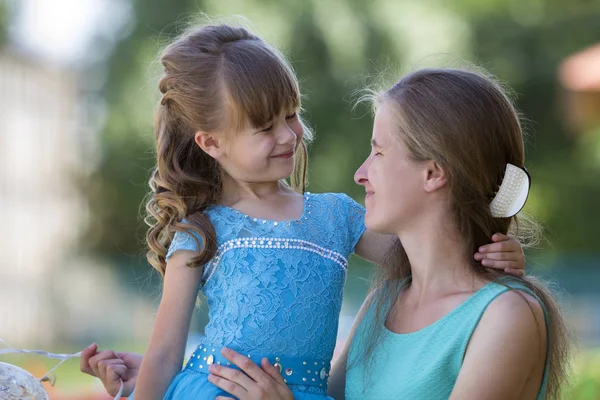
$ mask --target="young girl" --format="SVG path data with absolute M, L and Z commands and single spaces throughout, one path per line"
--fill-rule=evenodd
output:
M 300 95 L 294 72 L 279 53 L 245 29 L 216 24 L 192 30 L 167 47 L 161 58 L 165 73 L 158 86 L 163 94 L 155 117 L 157 168 L 151 180 L 152 196 L 146 207 L 149 213 L 148 260 L 164 277 L 164 288 L 149 346 L 141 365 L 134 399 L 211 399 L 225 393 L 208 381 L 209 365 L 229 364 L 220 351 L 228 346 L 257 364 L 263 357 L 277 367 L 297 399 L 326 399 L 327 378 L 336 340 L 337 326 L 349 254 L 354 253 L 378 265 L 392 242 L 390 237 L 364 231 L 364 209 L 344 194 L 304 194 L 304 178 L 306 170 L 306 145 L 312 136 L 299 119 Z M 97 350 L 92 346 L 82 358 L 82 371 L 102 376 L 123 376 L 130 387 L 135 383 L 135 366 L 128 366 L 111 352 L 88 357 Z M 204 339 L 181 371 L 191 315 L 200 288 L 208 299 L 209 319 Z M 512 259 L 514 268 L 523 269 L 522 249 L 500 235 L 484 265 L 506 268 L 506 258 Z M 291 177 L 293 188 L 283 182 Z

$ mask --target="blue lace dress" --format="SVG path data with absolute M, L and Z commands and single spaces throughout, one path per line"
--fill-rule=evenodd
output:
M 218 250 L 214 258 L 205 265 L 200 289 L 204 291 L 208 301 L 209 321 L 205 329 L 204 342 L 197 347 L 184 368 L 173 380 L 164 399 L 212 399 L 220 395 L 228 395 L 208 381 L 208 365 L 215 363 L 227 365 L 227 360 L 220 355 L 221 347 L 228 347 L 244 354 L 258 364 L 263 356 L 279 368 L 296 399 L 326 400 L 327 379 L 335 346 L 348 258 L 365 229 L 363 208 L 346 195 L 333 193 L 319 194 L 304 193 L 304 212 L 300 219 L 292 221 L 276 221 L 256 219 L 225 206 L 213 206 L 206 211 L 216 229 Z M 177 232 L 166 257 L 181 249 L 196 250 L 196 242 L 187 233 Z

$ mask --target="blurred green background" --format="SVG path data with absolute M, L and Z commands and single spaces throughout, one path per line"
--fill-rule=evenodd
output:
M 577 348 L 571 387 L 565 390 L 565 399 L 600 399 L 600 193 L 600 2 L 591 0 L 305 0 L 301 1 L 279 0 L 0 0 L 0 244 L 3 255 L 0 271 L 0 337 L 14 347 L 39 348 L 59 352 L 75 352 L 94 341 L 104 348 L 144 352 L 159 295 L 158 281 L 144 258 L 144 225 L 141 218 L 150 168 L 153 164 L 153 109 L 158 96 L 155 80 L 161 72 L 156 57 L 162 46 L 191 24 L 206 21 L 205 13 L 218 20 L 241 22 L 284 52 L 296 69 L 304 96 L 304 119 L 316 130 L 316 140 L 310 150 L 309 191 L 341 191 L 362 201 L 363 190 L 352 182 L 353 173 L 369 152 L 372 117 L 364 106 L 352 111 L 354 91 L 377 80 L 382 72 L 393 79 L 406 70 L 425 65 L 474 63 L 487 69 L 515 89 L 517 105 L 526 118 L 528 167 L 534 179 L 527 211 L 543 222 L 547 239 L 540 248 L 527 254 L 527 270 L 556 282 Z M 57 385 L 49 390 L 53 399 L 105 399 L 97 381 L 78 373 L 77 361 L 68 362 L 57 371 Z M 342 342 L 368 287 L 371 267 L 354 258 L 350 266 L 339 337 Z M 40 377 L 52 361 L 19 356 L 0 359 L 22 365 Z M 207 317 L 205 307 L 198 309 L 189 345 L 198 340 Z

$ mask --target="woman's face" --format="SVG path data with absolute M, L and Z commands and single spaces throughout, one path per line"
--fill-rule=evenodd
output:
M 396 131 L 392 117 L 392 109 L 383 103 L 376 112 L 371 143 L 372 147 L 371 153 L 355 174 L 354 179 L 357 184 L 365 187 L 366 193 L 365 202 L 366 210 L 365 223 L 368 229 L 376 232 L 388 234 L 397 234 L 408 226 L 424 211 L 425 182 L 427 175 L 427 166 L 425 162 L 417 162 L 410 158 L 409 152 Z

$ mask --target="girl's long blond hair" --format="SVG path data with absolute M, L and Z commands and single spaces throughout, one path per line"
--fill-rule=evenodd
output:
M 146 258 L 164 276 L 168 248 L 176 231 L 184 231 L 202 239 L 198 244 L 199 254 L 188 262 L 188 266 L 202 265 L 213 257 L 217 248 L 215 230 L 205 211 L 209 206 L 218 202 L 222 195 L 222 172 L 219 164 L 196 144 L 194 138 L 196 131 L 219 132 L 238 129 L 245 124 L 263 126 L 282 112 L 300 108 L 300 94 L 297 79 L 290 65 L 280 53 L 245 28 L 221 24 L 193 27 L 165 48 L 160 60 L 165 71 L 158 84 L 162 96 L 155 114 L 156 148 L 156 166 L 149 183 L 151 190 L 146 206 L 147 215 L 145 220 L 149 227 L 146 237 L 149 250 Z M 311 131 L 305 128 L 304 139 L 298 151 L 295 171 L 291 179 L 292 186 L 302 193 L 305 187 L 307 156 L 306 143 L 312 139 Z

